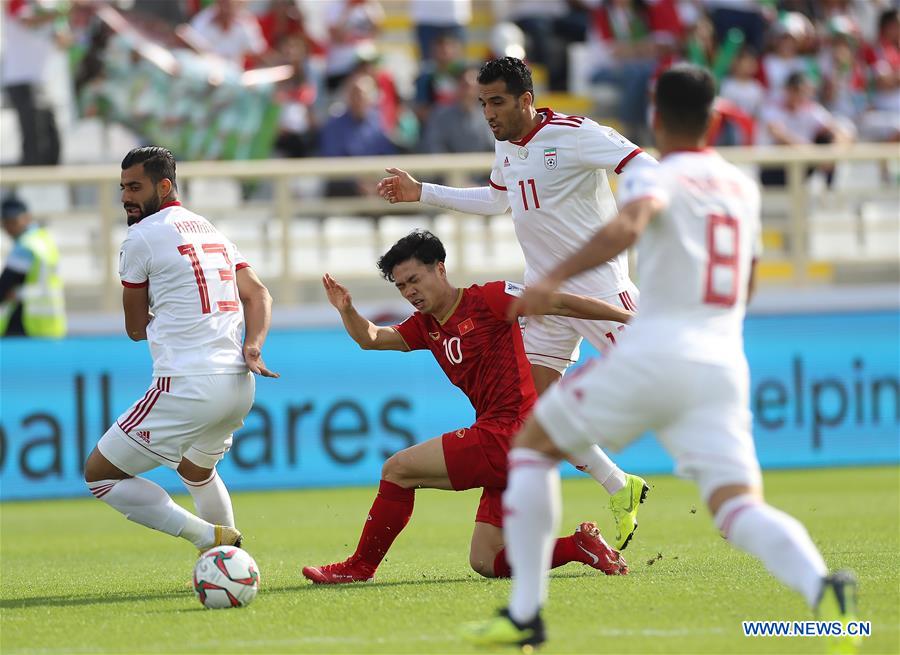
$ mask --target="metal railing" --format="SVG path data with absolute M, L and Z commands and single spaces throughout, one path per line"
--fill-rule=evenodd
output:
M 371 216 L 376 222 L 380 216 L 411 214 L 433 216 L 436 210 L 416 203 L 389 204 L 378 198 L 295 197 L 293 185 L 302 178 L 326 179 L 382 176 L 386 167 L 400 167 L 423 179 L 440 175 L 446 184 L 471 187 L 471 175 L 486 176 L 493 163 L 493 154 L 460 154 L 324 159 L 301 159 L 178 163 L 178 181 L 180 188 L 202 179 L 229 179 L 245 184 L 265 185 L 270 191 L 263 199 L 239 200 L 236 207 L 217 210 L 240 216 L 249 209 L 276 234 L 278 264 L 266 283 L 275 284 L 281 304 L 296 302 L 298 285 L 319 278 L 317 273 L 297 272 L 292 264 L 297 243 L 291 239 L 291 223 L 302 217 Z M 769 227 L 782 233 L 784 250 L 767 253 L 767 260 L 790 264 L 792 282 L 799 284 L 807 283 L 811 254 L 809 245 L 811 205 L 821 206 L 830 198 L 839 198 L 845 204 L 859 203 L 876 196 L 895 205 L 894 223 L 886 228 L 890 238 L 897 241 L 900 234 L 900 200 L 897 177 L 900 170 L 900 148 L 895 144 L 858 144 L 844 147 L 830 146 L 723 148 L 719 150 L 726 159 L 740 165 L 784 166 L 788 185 L 780 192 L 765 190 L 765 201 L 779 199 L 787 210 L 783 218 L 769 217 Z M 68 212 L 34 212 L 36 217 L 49 223 L 60 244 L 62 258 L 75 254 L 66 235 L 75 216 L 95 222 L 91 245 L 100 260 L 99 278 L 71 284 L 68 293 L 77 295 L 78 301 L 99 309 L 111 310 L 119 304 L 119 285 L 114 268 L 124 219 L 118 195 L 119 170 L 117 164 L 76 166 L 12 168 L 0 168 L 0 185 L 6 190 L 25 186 L 64 185 L 70 192 L 76 187 L 95 187 L 94 202 Z M 850 186 L 812 198 L 806 174 L 809 166 L 830 163 L 874 162 L 879 172 L 872 180 L 856 181 Z M 472 217 L 455 215 L 453 235 L 441 234 L 455 250 L 454 273 L 459 279 L 471 278 L 472 268 L 465 258 L 466 233 L 463 222 Z M 318 229 L 312 247 L 325 253 L 332 245 Z M 869 229 L 857 211 L 850 210 L 848 220 L 857 222 L 852 228 L 861 233 Z M 900 259 L 900 243 L 897 251 L 878 258 L 879 262 L 893 267 Z M 191 197 L 191 209 L 203 214 L 207 199 Z M 855 258 L 843 263 L 872 265 L 871 258 Z

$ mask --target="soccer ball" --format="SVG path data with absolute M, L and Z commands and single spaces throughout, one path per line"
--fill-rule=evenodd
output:
M 218 546 L 203 553 L 195 564 L 193 578 L 194 590 L 199 600 L 206 608 L 215 609 L 247 606 L 257 595 L 259 584 L 259 570 L 253 558 L 245 551 L 235 546 Z

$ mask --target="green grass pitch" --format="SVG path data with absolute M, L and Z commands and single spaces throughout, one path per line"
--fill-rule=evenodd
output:
M 209 612 L 200 606 L 188 584 L 195 553 L 188 543 L 136 526 L 96 499 L 0 504 L 0 553 L 2 557 L 0 647 L 3 655 L 73 653 L 444 653 L 473 652 L 455 636 L 459 623 L 485 617 L 506 601 L 509 581 L 482 579 L 468 569 L 467 552 L 477 494 L 418 491 L 414 516 L 379 571 L 375 584 L 315 589 L 299 576 L 300 566 L 340 560 L 352 551 L 375 489 L 359 488 L 234 494 L 238 522 L 262 571 L 262 590 L 250 608 Z M 640 515 L 641 527 L 626 554 L 632 572 L 626 577 L 608 578 L 576 563 L 555 571 L 545 616 L 550 634 L 546 653 L 824 653 L 824 644 L 813 638 L 743 638 L 741 619 L 811 619 L 800 597 L 777 584 L 757 562 L 733 549 L 717 535 L 691 484 L 666 476 L 650 476 L 651 494 Z M 768 472 L 765 477 L 768 500 L 804 522 L 832 567 L 851 567 L 860 575 L 861 617 L 872 621 L 873 635 L 863 643 L 862 653 L 899 653 L 900 621 L 900 474 L 893 468 Z M 605 493 L 587 478 L 564 482 L 564 533 L 570 533 L 580 520 L 597 519 L 606 535 L 612 531 Z

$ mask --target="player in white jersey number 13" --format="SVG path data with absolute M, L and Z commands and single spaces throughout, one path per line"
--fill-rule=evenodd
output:
M 677 66 L 663 73 L 657 82 L 654 133 L 663 159 L 655 172 L 626 179 L 620 194 L 621 212 L 586 244 L 525 291 L 509 312 L 538 313 L 561 282 L 615 256 L 640 238 L 639 271 L 643 283 L 642 308 L 622 345 L 581 375 L 556 385 L 540 398 L 530 419 L 516 437 L 509 458 L 509 477 L 504 499 L 504 534 L 514 579 L 509 606 L 491 621 L 468 626 L 466 634 L 477 643 L 539 644 L 545 637 L 539 610 L 546 599 L 549 550 L 561 511 L 557 462 L 567 453 L 577 454 L 595 442 L 619 450 L 650 429 L 676 462 L 676 472 L 695 481 L 721 533 L 733 545 L 758 558 L 775 577 L 802 595 L 827 620 L 852 620 L 855 582 L 847 571 L 828 576 L 824 561 L 803 525 L 765 502 L 751 431 L 748 366 L 743 351 L 742 329 L 746 303 L 750 295 L 760 233 L 758 186 L 737 169 L 704 147 L 716 85 L 708 70 L 692 66 Z
M 514 228 L 525 257 L 525 286 L 536 282 L 616 215 L 616 204 L 608 182 L 608 171 L 628 176 L 645 167 L 656 167 L 656 161 L 614 130 L 583 117 L 556 113 L 551 108 L 535 108 L 531 72 L 521 60 L 509 56 L 485 62 L 478 74 L 479 96 L 485 118 L 496 137 L 495 158 L 489 186 L 461 189 L 432 184 L 422 184 L 400 169 L 387 169 L 392 175 L 379 184 L 379 193 L 391 203 L 417 201 L 454 210 L 485 215 L 501 214 L 511 209 Z M 527 320 L 523 339 L 538 393 L 543 393 L 579 357 L 579 345 L 583 337 L 603 352 L 614 344 L 624 327 L 605 321 L 589 321 L 551 316 L 534 316 Z M 610 494 L 610 506 L 617 524 L 616 548 L 625 548 L 635 531 L 637 509 L 648 489 L 642 478 L 625 474 L 596 445 L 569 460 L 596 479 Z M 589 296 L 635 311 L 638 292 L 629 278 L 626 254 L 621 253 L 563 284 L 562 291 Z
M 236 529 L 230 497 L 215 468 L 231 445 L 233 432 L 240 427 L 254 400 L 255 375 L 279 377 L 267 368 L 260 354 L 270 323 L 271 296 L 233 244 L 206 219 L 185 209 L 178 200 L 174 156 L 164 148 L 150 146 L 134 149 L 123 159 L 121 178 L 122 200 L 129 228 L 120 252 L 119 271 L 122 282 L 126 332 L 133 341 L 148 340 L 153 361 L 153 381 L 144 396 L 127 409 L 101 438 L 85 464 L 85 479 L 92 494 L 137 523 L 190 541 L 201 550 L 220 545 L 241 545 L 241 533 Z M 196 515 L 183 509 L 158 485 L 138 475 L 161 465 L 176 469 L 195 502 Z

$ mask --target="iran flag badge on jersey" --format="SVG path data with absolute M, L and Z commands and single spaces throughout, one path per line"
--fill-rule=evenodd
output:
M 555 169 L 558 163 L 557 152 L 556 148 L 544 148 L 544 164 L 546 169 L 551 170 Z

